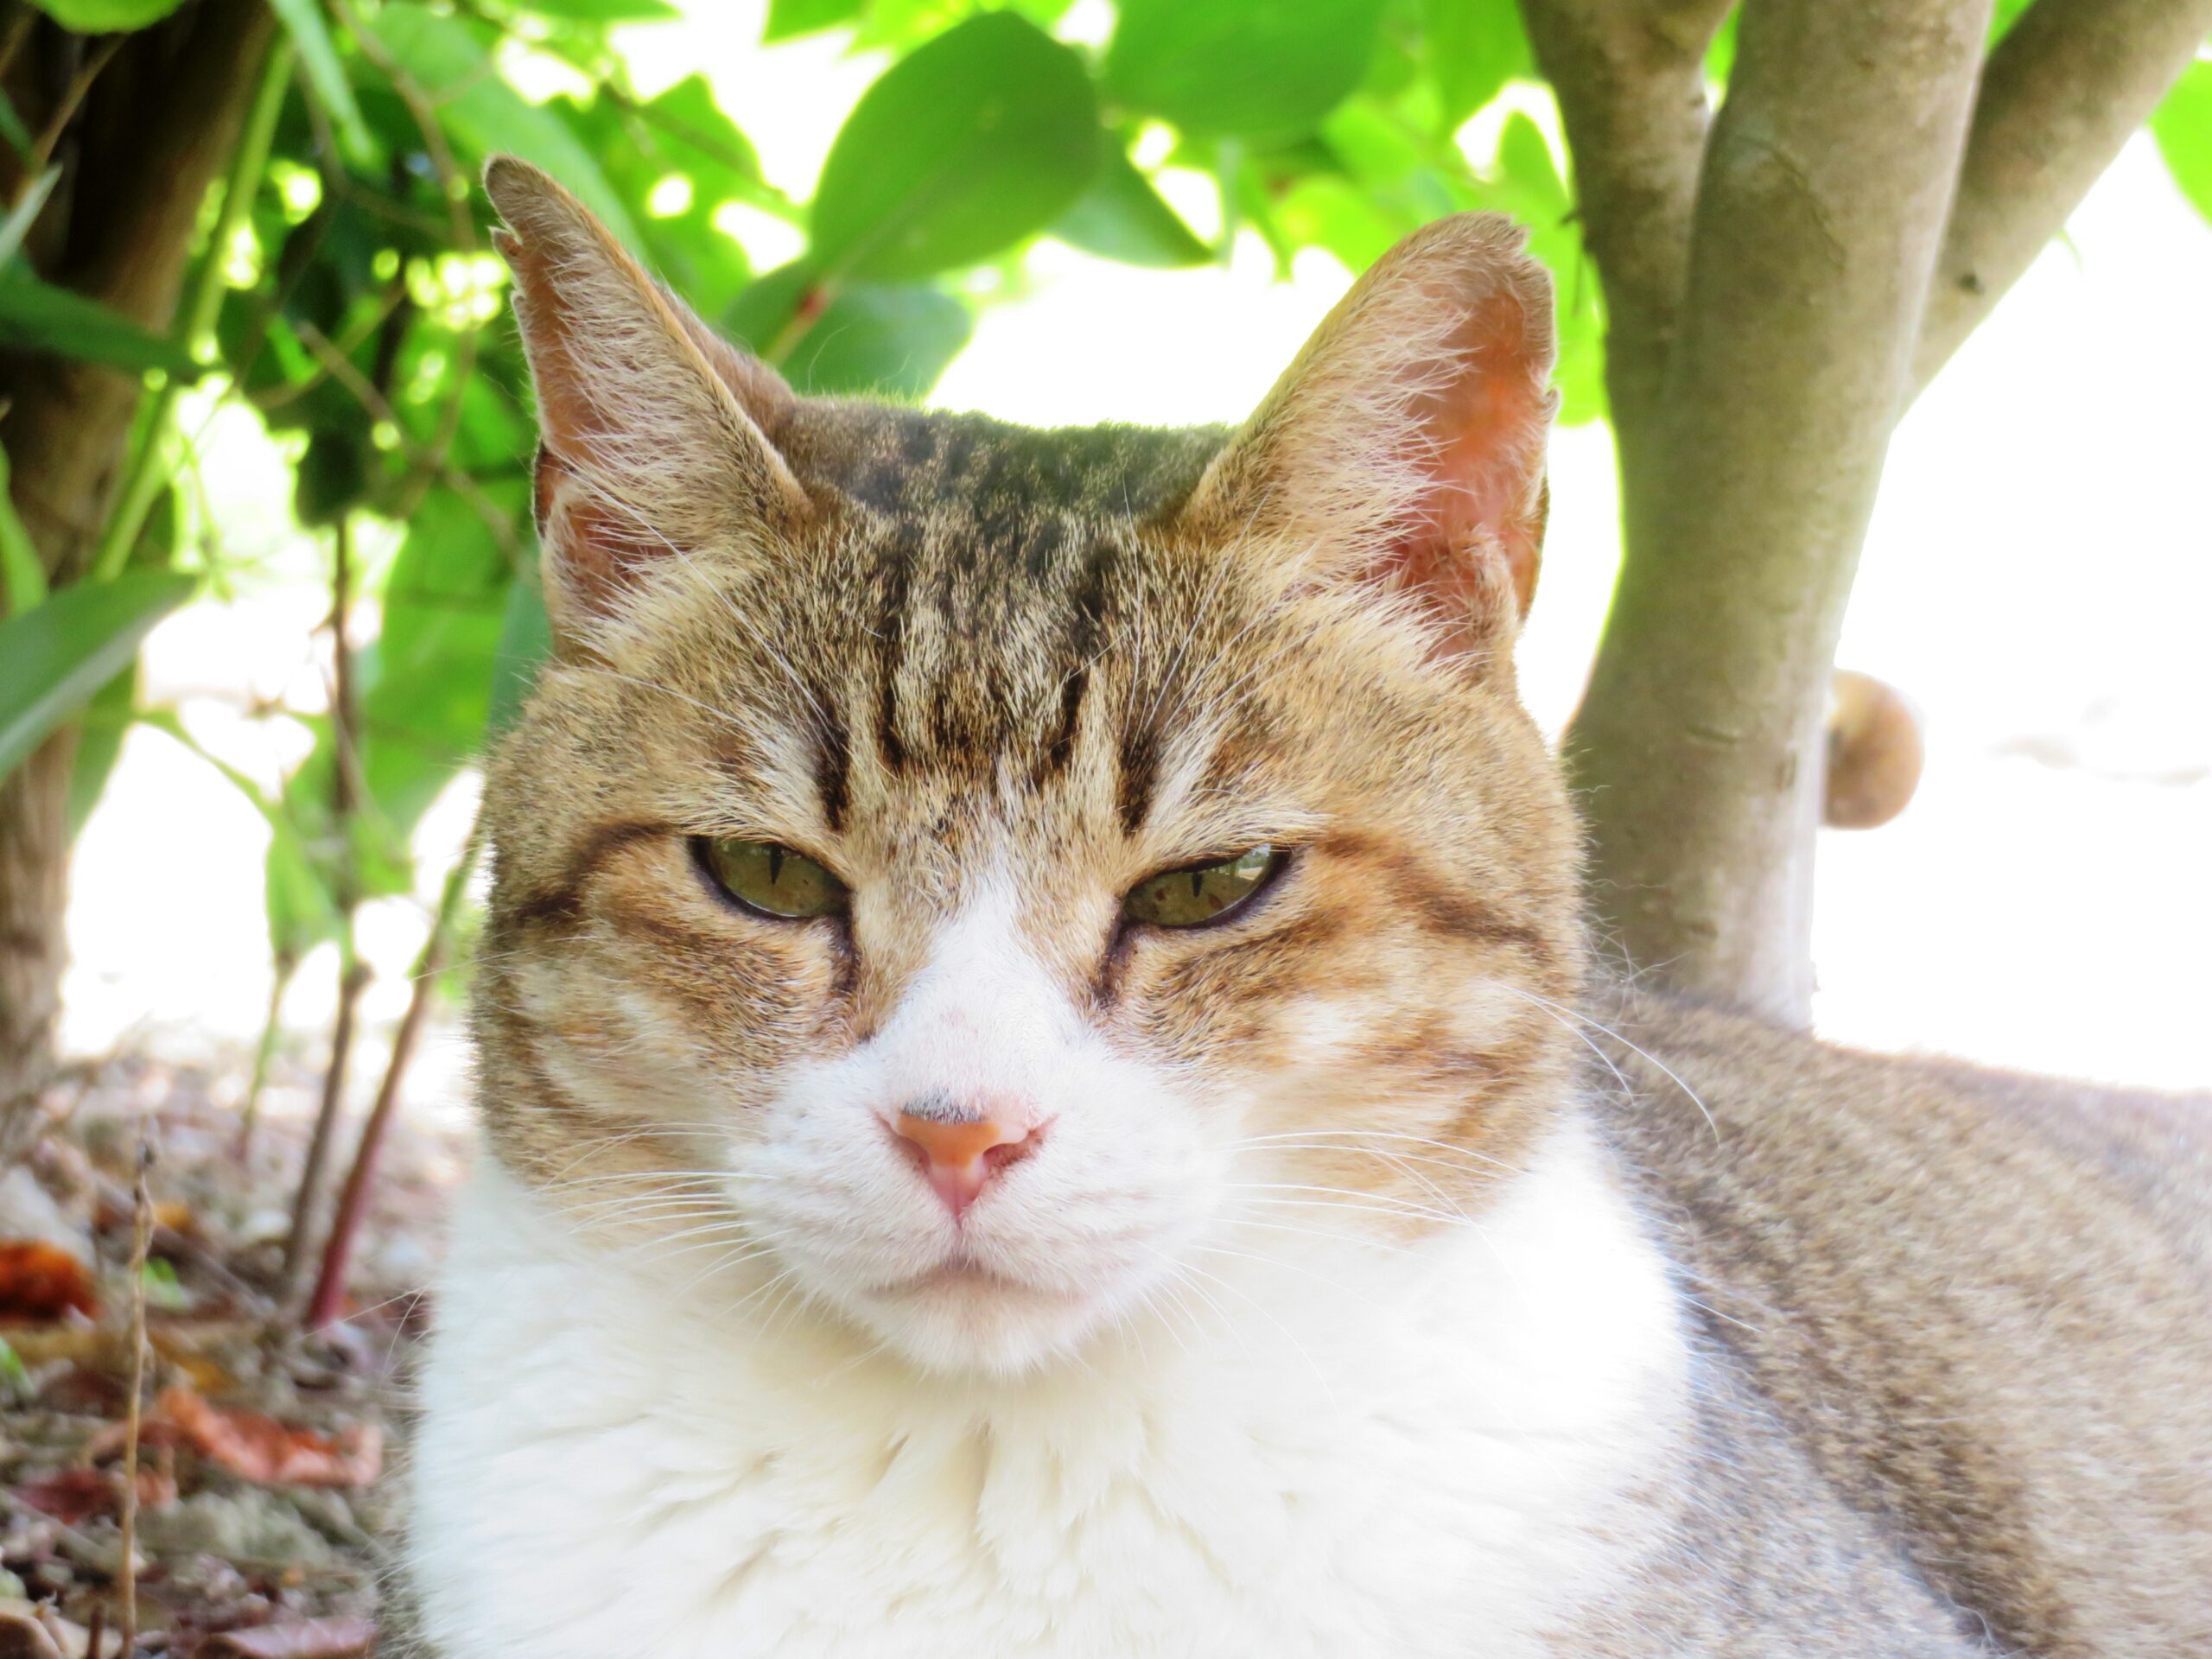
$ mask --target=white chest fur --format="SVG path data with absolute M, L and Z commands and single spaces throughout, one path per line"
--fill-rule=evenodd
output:
M 1680 1430 L 1685 1354 L 1666 1277 L 1583 1130 L 1568 1125 L 1478 1224 L 1408 1250 L 1342 1243 L 1237 1281 L 1216 1261 L 1187 1301 L 1054 1375 L 1014 1383 L 926 1377 L 829 1326 L 782 1314 L 736 1331 L 696 1291 L 683 1298 L 571 1237 L 487 1158 L 465 1199 L 426 1382 L 412 1556 L 432 1637 L 452 1659 L 864 1656 L 871 1659 L 1389 1654 L 1394 1659 L 1542 1653 L 1562 1618 L 1630 1573 L 1644 1541 L 1629 1490 L 1662 1470 Z

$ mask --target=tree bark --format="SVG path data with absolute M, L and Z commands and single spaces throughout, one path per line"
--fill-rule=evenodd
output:
M 1711 115 L 1704 59 L 1732 0 L 1524 0 L 1524 17 L 1539 60 L 1554 88 L 1573 144 L 1577 190 L 1586 241 L 1602 281 L 1607 310 L 1606 379 L 1623 474 L 1645 474 L 1643 440 L 1656 428 L 1688 270 L 1697 180 Z M 1624 499 L 1641 502 L 1656 493 L 1649 487 L 1624 491 Z
M 83 99 L 54 155 L 65 175 L 25 246 L 45 279 L 95 298 L 151 329 L 170 326 L 204 196 L 233 144 L 274 25 L 264 0 L 197 0 L 157 27 L 129 37 L 86 86 L 77 83 L 88 44 L 40 20 L 19 37 L 5 87 L 34 131 L 76 94 Z M 67 883 L 67 798 L 75 735 L 59 732 L 0 787 L 0 1166 L 15 1160 L 35 1126 L 35 1098 L 48 1076 L 65 950 L 63 923 Z M 108 510 L 142 389 L 134 377 L 40 353 L 0 356 L 0 438 L 11 461 L 14 501 L 56 587 L 81 575 Z M 13 151 L 0 150 L 0 186 L 12 194 L 22 181 Z
M 2066 219 L 2193 60 L 2212 29 L 2212 0 L 2038 0 L 1999 44 L 1985 68 L 1955 201 L 1923 322 L 1915 366 L 1915 390 L 1924 387 L 2063 226 Z
M 1957 175 L 1989 12 L 1988 0 L 1756 0 L 1745 12 L 1731 91 L 1703 151 L 1680 316 L 1656 399 L 1618 412 L 1623 437 L 1627 559 L 1568 754 L 1589 821 L 1592 896 L 1629 963 L 1678 988 L 1802 1023 L 1809 1016 L 1810 855 L 1820 810 L 1821 722 L 1830 661 L 1893 422 L 1907 394 L 1920 320 Z

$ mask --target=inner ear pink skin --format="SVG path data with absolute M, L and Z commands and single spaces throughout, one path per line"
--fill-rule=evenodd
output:
M 1524 618 L 1534 596 L 1548 499 L 1541 470 L 1552 401 L 1541 373 L 1531 375 L 1529 319 L 1519 295 L 1504 289 L 1469 310 L 1452 343 L 1460 366 L 1443 385 L 1417 398 L 1410 423 L 1424 453 L 1419 465 L 1428 487 L 1409 508 L 1408 529 L 1378 563 L 1376 574 L 1389 586 L 1421 594 L 1433 607 L 1443 626 L 1439 654 L 1480 647 L 1509 601 L 1513 618 Z

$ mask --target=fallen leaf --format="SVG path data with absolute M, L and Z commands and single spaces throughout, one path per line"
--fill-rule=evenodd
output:
M 112 1511 L 118 1504 L 118 1490 L 105 1471 L 90 1468 L 70 1468 L 28 1482 L 16 1489 L 16 1496 L 37 1510 L 71 1527 L 78 1526 L 94 1516 Z
M 99 1310 L 92 1276 L 82 1261 L 57 1244 L 41 1240 L 11 1239 L 0 1242 L 0 1321 L 51 1322 L 73 1311 L 92 1318 Z
M 29 1482 L 15 1489 L 17 1498 L 67 1526 L 76 1527 L 95 1516 L 120 1513 L 122 1484 L 120 1471 L 81 1466 L 65 1470 Z M 177 1500 L 178 1489 L 173 1474 L 156 1466 L 141 1466 L 137 1471 L 138 1502 L 142 1509 L 157 1509 Z
M 267 1625 L 219 1633 L 205 1638 L 194 1650 L 193 1659 L 359 1659 L 372 1653 L 375 1634 L 373 1626 L 365 1619 L 340 1618 Z
M 381 1431 L 373 1424 L 355 1425 L 334 1434 L 287 1424 L 257 1412 L 213 1404 L 188 1388 L 165 1388 L 156 1399 L 152 1417 L 176 1431 L 184 1445 L 245 1479 L 261 1484 L 321 1486 L 360 1486 L 374 1482 L 381 1470 Z
M 154 1350 L 182 1372 L 192 1386 L 203 1394 L 220 1391 L 236 1385 L 236 1379 L 227 1368 L 200 1350 L 196 1341 L 168 1330 L 155 1328 L 148 1335 Z
M 35 1368 L 60 1360 L 109 1370 L 118 1368 L 125 1358 L 124 1340 L 120 1333 L 95 1325 L 72 1324 L 39 1327 L 21 1327 L 7 1332 L 7 1340 L 24 1365 Z

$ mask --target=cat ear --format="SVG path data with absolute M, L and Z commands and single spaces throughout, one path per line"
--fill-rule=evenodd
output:
M 755 531 L 788 531 L 810 513 L 809 501 L 772 442 L 797 401 L 773 370 L 727 344 L 651 278 L 589 212 L 542 171 L 504 156 L 486 167 L 486 188 L 508 227 L 494 238 L 514 276 L 513 302 L 536 388 L 541 431 L 535 504 L 545 569 L 547 607 L 557 636 L 575 639 L 619 608 L 626 588 L 651 564 Z
M 1543 452 L 1556 400 L 1548 384 L 1554 353 L 1551 285 L 1546 270 L 1525 251 L 1523 232 L 1502 217 L 1468 213 L 1431 223 L 1383 256 L 1340 302 L 1245 426 L 1211 465 L 1181 518 L 1206 538 L 1294 543 L 1327 575 L 1346 574 L 1412 596 L 1430 610 L 1440 654 L 1485 653 L 1517 625 L 1533 595 L 1547 510 Z

